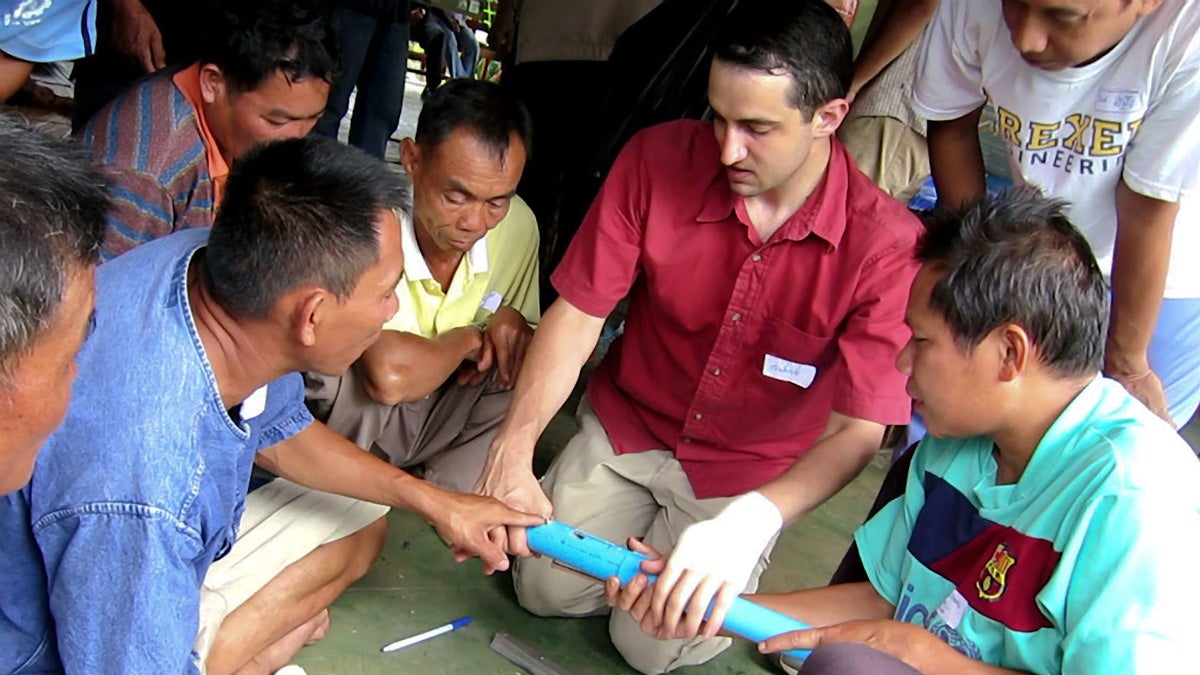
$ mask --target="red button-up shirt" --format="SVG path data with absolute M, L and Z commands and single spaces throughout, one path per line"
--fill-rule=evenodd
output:
M 673 449 L 699 498 L 738 495 L 775 479 L 811 447 L 823 431 L 831 411 L 884 424 L 906 423 L 912 409 L 894 360 L 910 335 L 903 321 L 909 287 L 918 267 L 912 252 L 922 225 L 904 206 L 876 188 L 835 140 L 826 175 L 801 209 L 764 243 L 750 224 L 743 200 L 729 189 L 711 124 L 688 120 L 660 125 L 640 132 L 624 147 L 552 280 L 560 295 L 583 313 L 604 317 L 633 288 L 623 332 L 590 380 L 588 398 L 618 454 L 656 449 Z

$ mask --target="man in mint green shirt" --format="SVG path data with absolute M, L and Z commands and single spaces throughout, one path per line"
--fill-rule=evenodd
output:
M 490 443 L 511 401 L 511 389 L 540 314 L 537 223 L 530 209 L 515 192 L 525 164 L 530 127 L 527 111 L 510 93 L 489 82 L 455 78 L 440 88 L 424 103 L 414 138 L 402 141 L 401 158 L 413 186 L 413 218 L 401 217 L 404 272 L 396 289 L 400 307 L 381 335 L 349 372 L 340 377 L 307 375 L 307 400 L 312 413 L 363 448 L 384 456 L 397 466 L 423 465 L 427 480 L 450 489 L 469 492 L 480 475 Z
M 768 639 L 762 650 L 815 649 L 801 673 L 1084 673 L 1179 672 L 1193 651 L 1195 610 L 1200 604 L 1195 565 L 1200 558 L 1200 466 L 1182 438 L 1117 384 L 1100 376 L 1106 332 L 1108 289 L 1086 242 L 1063 215 L 1065 205 L 1025 188 L 933 216 L 916 253 L 923 266 L 913 283 L 906 318 L 913 335 L 896 364 L 909 378 L 908 390 L 931 433 L 915 450 L 904 494 L 888 503 L 855 534 L 869 581 L 753 598 L 816 627 Z M 655 614 L 640 597 L 641 581 L 619 593 L 611 586 L 610 599 L 658 631 Z

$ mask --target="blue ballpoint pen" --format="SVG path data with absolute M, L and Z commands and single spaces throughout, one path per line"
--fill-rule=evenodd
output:
M 381 652 L 385 653 L 392 652 L 459 629 L 471 623 L 472 617 L 468 616 L 464 616 L 442 626 L 430 630 L 389 644 L 381 648 Z

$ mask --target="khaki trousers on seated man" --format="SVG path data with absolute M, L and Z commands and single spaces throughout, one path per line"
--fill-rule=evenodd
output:
M 736 497 L 697 499 L 680 463 L 669 450 L 657 450 L 617 455 L 604 429 L 585 396 L 576 414 L 580 427 L 541 481 L 542 489 L 555 505 L 555 519 L 614 542 L 623 543 L 629 532 L 646 532 L 642 540 L 660 552 L 673 550 L 687 526 L 713 518 Z M 682 666 L 703 664 L 730 646 L 731 638 L 685 640 L 657 640 L 646 635 L 628 612 L 614 611 L 606 604 L 603 584 L 554 566 L 548 557 L 520 558 L 513 569 L 515 587 L 522 607 L 541 616 L 587 616 L 609 614 L 609 637 L 629 663 L 643 672 L 665 672 Z M 754 570 L 744 592 L 756 592 L 760 576 L 767 567 L 778 534 L 767 545 Z
M 306 375 L 306 401 L 314 416 L 359 446 L 399 467 L 424 466 L 424 477 L 435 485 L 461 492 L 470 491 L 480 474 L 487 456 L 488 448 L 509 405 L 512 391 L 496 385 L 494 372 L 480 384 L 458 384 L 453 378 L 424 398 L 395 405 L 380 404 L 368 395 L 356 370 L 352 368 L 340 378 L 312 374 Z

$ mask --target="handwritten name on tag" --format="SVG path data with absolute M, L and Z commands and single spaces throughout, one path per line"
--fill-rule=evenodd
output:
M 955 588 L 945 599 L 937 609 L 936 614 L 952 629 L 957 630 L 962 621 L 963 617 L 968 606 L 966 598 Z
M 1095 106 L 1098 112 L 1113 113 L 1127 113 L 1143 111 L 1146 107 L 1146 97 L 1144 92 L 1136 90 L 1111 88 L 1105 87 L 1100 90 L 1097 97 Z
M 267 401 L 268 384 L 256 390 L 247 397 L 241 405 L 240 416 L 243 421 L 247 421 L 256 417 L 264 412 Z
M 481 303 L 480 307 L 490 312 L 495 313 L 499 308 L 503 299 L 501 294 L 495 291 L 491 291 L 486 295 Z
M 817 372 L 815 367 L 811 365 L 791 362 L 776 356 L 768 354 L 764 358 L 763 375 L 770 378 L 791 383 L 803 388 L 808 388 L 814 380 Z

